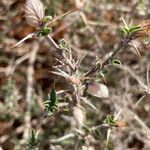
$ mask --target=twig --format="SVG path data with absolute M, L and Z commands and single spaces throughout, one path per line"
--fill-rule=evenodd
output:
M 13 74 L 17 66 L 30 57 L 30 52 L 29 52 L 25 54 L 21 57 L 17 59 L 14 63 L 13 67 L 11 69 L 10 74 Z M 9 73 L 8 72 L 8 74 L 9 74 Z
M 67 65 L 69 66 L 71 70 L 75 71 L 76 68 L 75 67 L 72 63 L 67 57 L 63 51 L 68 51 L 68 49 L 59 47 L 59 45 L 55 42 L 51 36 L 52 35 L 47 35 L 49 36 L 46 36 L 47 41 L 57 50 L 57 54 L 58 53 L 60 57 L 64 58 L 64 60 L 65 60 Z
M 144 95 L 136 102 L 135 107 L 139 105 L 139 103 L 147 96 L 145 95 Z
M 142 120 L 135 114 L 134 113 L 133 117 L 139 124 L 142 128 L 145 133 L 147 133 L 148 137 L 149 139 L 150 137 L 150 128 L 145 124 L 143 120 Z
M 81 17 L 83 21 L 83 22 L 89 31 L 95 39 L 95 40 L 97 43 L 99 48 L 103 47 L 102 46 L 101 40 L 100 39 L 98 33 L 96 33 L 90 25 L 89 26 L 88 20 L 86 16 L 82 10 L 79 12 Z M 82 2 L 79 0 L 75 0 L 75 3 L 76 7 L 80 6 L 80 7 L 84 5 L 84 2 Z
M 50 142 L 55 143 L 61 142 L 70 138 L 76 137 L 75 136 L 75 134 L 71 133 L 70 133 L 66 135 L 57 139 L 54 139 L 50 140 Z
M 39 46 L 38 48 L 37 44 L 36 42 L 36 45 L 33 46 L 32 49 L 29 60 L 29 64 L 27 72 L 27 88 L 26 95 L 26 99 L 25 104 L 26 102 L 26 106 L 25 119 L 24 117 L 25 122 L 25 126 L 24 137 L 27 138 L 29 134 L 29 130 L 31 129 L 31 122 L 30 124 L 31 118 L 31 107 L 32 103 L 31 101 L 33 89 L 33 82 L 34 68 L 34 64 L 36 59 L 36 55 L 38 51 Z
M 50 26 L 51 25 L 58 20 L 59 20 L 68 15 L 74 12 L 75 12 L 81 8 L 82 7 L 78 7 L 65 13 L 55 18 L 51 21 L 47 23 L 47 26 Z
M 24 38 L 17 43 L 11 47 L 11 49 L 18 46 L 19 45 L 25 41 L 30 38 L 33 38 L 35 35 L 35 33 L 31 33 L 29 34 Z
M 150 65 L 148 63 L 147 68 L 146 78 L 148 87 L 150 88 L 150 78 L 149 80 L 150 76 L 149 72 L 150 70 Z
M 81 97 L 81 99 L 82 99 L 84 103 L 88 105 L 96 111 L 98 111 L 98 109 L 90 102 L 91 101 L 85 98 L 86 97 Z
M 61 51 L 61 49 L 58 45 L 49 34 L 48 36 L 47 34 L 46 38 L 47 40 L 56 50 Z
M 107 124 L 103 124 L 99 125 L 94 127 L 93 126 L 91 130 L 93 131 L 101 128 L 107 128 L 111 127 Z
M 88 23 L 88 21 L 85 14 L 82 12 L 80 12 L 80 15 L 85 25 L 89 31 L 89 33 L 90 31 L 93 37 L 94 37 L 96 42 L 97 42 L 99 48 L 103 47 L 102 46 L 102 43 L 100 41 L 99 35 L 94 31 Z
M 125 48 L 128 43 L 132 40 L 130 37 L 127 37 L 122 40 L 121 41 L 118 46 L 110 55 L 111 56 L 108 56 L 104 61 L 103 59 L 102 63 L 97 63 L 96 66 L 95 66 L 90 70 L 86 73 L 82 75 L 85 77 L 88 77 L 93 76 L 96 72 L 101 70 L 104 69 L 105 65 L 109 64 L 110 59 L 114 57 L 115 55 L 119 53 L 119 51 L 120 51 Z
M 132 69 L 127 66 L 120 66 L 122 67 L 118 66 L 114 66 L 116 67 L 124 70 L 128 72 L 129 74 L 130 72 L 130 74 L 139 84 L 147 94 L 150 94 L 150 90 L 148 86 L 143 83 L 139 76 L 136 75 Z

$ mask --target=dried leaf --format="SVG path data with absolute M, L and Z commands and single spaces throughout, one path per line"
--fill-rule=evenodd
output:
M 81 106 L 75 106 L 73 109 L 73 114 L 76 121 L 77 125 L 79 128 L 83 126 L 85 121 L 86 115 L 85 117 L 85 112 L 83 111 Z
M 25 17 L 28 24 L 32 26 L 41 27 L 43 22 L 44 14 L 44 8 L 42 2 L 39 0 L 28 0 L 26 1 L 25 10 Z
M 150 30 L 150 20 L 143 20 L 145 21 L 141 21 L 138 26 L 140 27 L 140 31 L 139 29 L 138 31 L 134 33 L 133 37 L 134 39 L 146 36 Z
M 103 84 L 99 83 L 89 83 L 87 91 L 87 93 L 93 96 L 100 98 L 108 98 L 109 96 L 109 92 L 107 86 Z
M 126 126 L 126 122 L 119 120 L 121 121 L 115 121 L 116 125 L 116 127 L 118 127 L 122 128 Z

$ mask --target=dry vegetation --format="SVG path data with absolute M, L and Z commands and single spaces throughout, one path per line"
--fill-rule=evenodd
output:
M 150 77 L 149 73 L 150 69 L 150 38 L 148 33 L 150 28 L 150 0 L 47 0 L 42 0 L 45 11 L 45 16 L 53 16 L 44 18 L 44 9 L 41 13 L 42 4 L 31 5 L 34 1 L 27 3 L 23 0 L 1 0 L 0 3 L 0 115 L 0 150 L 18 150 L 25 149 L 30 150 L 34 149 L 45 150 L 116 150 L 150 150 Z M 39 7 L 38 14 L 34 19 L 30 17 L 36 13 L 30 10 Z M 25 3 L 27 4 L 25 9 Z

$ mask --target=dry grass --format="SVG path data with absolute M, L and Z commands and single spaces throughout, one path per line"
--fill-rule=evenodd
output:
M 18 44 L 12 48 L 17 43 L 31 33 L 35 33 L 44 25 L 33 22 L 32 26 L 27 25 L 24 15 L 24 1 L 10 0 L 1 0 L 0 5 L 0 109 L 0 149 L 11 150 L 26 149 L 26 143 L 31 144 L 34 140 L 30 132 L 33 128 L 35 131 L 35 145 L 41 150 L 71 150 L 69 149 L 96 150 L 106 149 L 123 150 L 131 149 L 140 150 L 146 150 L 150 149 L 150 102 L 150 79 L 149 71 L 150 65 L 149 36 L 148 32 L 149 28 L 149 11 L 150 1 L 132 1 L 125 0 L 121 1 L 92 0 L 52 1 L 47 0 L 43 1 L 46 6 L 46 15 L 52 15 L 54 19 L 60 16 L 58 20 L 54 22 L 50 22 L 49 25 L 53 30 L 49 35 L 38 37 L 37 34 L 31 34 L 29 39 Z M 140 29 L 132 36 L 124 38 L 120 32 L 120 27 L 124 25 L 122 19 L 123 17 L 128 26 L 139 25 Z M 59 98 L 55 107 L 44 110 L 45 106 L 44 102 L 52 89 L 55 89 Z M 122 65 L 118 65 L 110 64 L 110 54 L 118 62 L 122 61 Z M 52 109 L 51 115 L 47 116 L 47 110 Z M 104 75 L 101 71 L 109 72 Z M 34 26 L 38 24 L 38 29 Z

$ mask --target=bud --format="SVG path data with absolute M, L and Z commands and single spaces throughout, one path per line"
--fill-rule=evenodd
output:
M 25 16 L 26 20 L 29 25 L 37 27 L 41 27 L 43 24 L 44 12 L 44 8 L 42 2 L 39 0 L 27 0 L 25 6 Z

